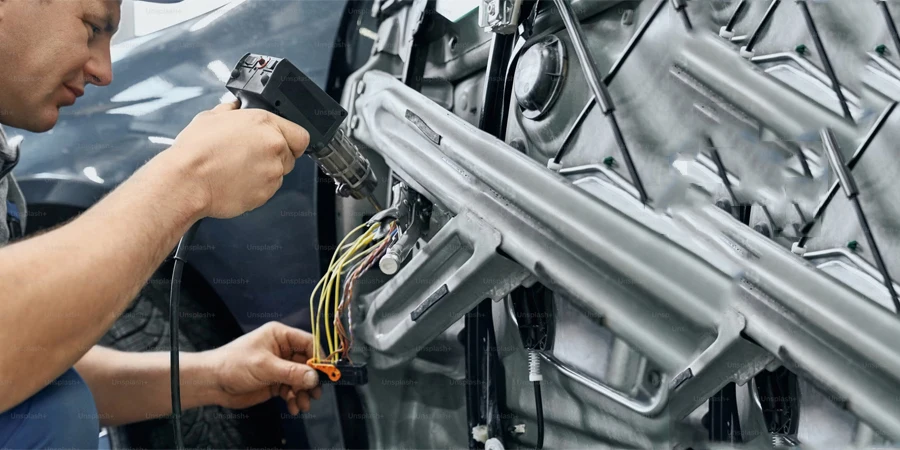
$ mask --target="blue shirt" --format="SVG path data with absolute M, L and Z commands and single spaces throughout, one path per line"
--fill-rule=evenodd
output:
M 99 443 L 99 417 L 93 397 L 87 385 L 74 369 L 69 369 L 61 376 L 34 395 L 11 409 L 0 414 L 0 449 L 71 448 L 97 450 Z

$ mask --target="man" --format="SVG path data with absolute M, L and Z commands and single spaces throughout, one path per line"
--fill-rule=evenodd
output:
M 231 218 L 262 205 L 275 193 L 309 143 L 306 130 L 272 114 L 256 110 L 237 110 L 235 104 L 224 104 L 198 115 L 177 138 L 173 146 L 155 157 L 107 197 L 73 221 L 55 230 L 0 248 L 0 448 L 72 447 L 97 448 L 98 424 L 117 425 L 170 414 L 169 363 L 166 353 L 129 354 L 95 346 L 191 225 L 204 217 Z M 57 121 L 60 108 L 73 104 L 88 84 L 103 86 L 111 84 L 110 40 L 119 23 L 120 0 L 0 0 L 0 123 L 36 132 L 49 131 Z M 242 409 L 280 394 L 293 414 L 308 410 L 311 398 L 318 398 L 316 371 L 301 363 L 312 355 L 314 342 L 308 333 L 273 322 L 219 349 L 181 356 L 182 401 L 184 409 L 213 404 Z M 6 217 L 7 192 L 19 192 L 9 175 L 0 180 L 0 217 Z M 17 155 L 0 132 L 0 166 Z M 9 234 L 5 219 L 0 221 L 0 237 L 4 242 Z M 39 415 L 51 421 L 27 420 Z

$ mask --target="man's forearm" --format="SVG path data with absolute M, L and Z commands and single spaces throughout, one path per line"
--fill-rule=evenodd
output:
M 128 353 L 95 346 L 74 366 L 89 386 L 96 402 L 101 425 L 108 426 L 120 425 L 163 417 L 171 414 L 171 400 L 169 358 L 168 352 Z M 220 390 L 213 376 L 217 373 L 206 353 L 182 353 L 180 357 L 180 373 L 182 408 L 188 409 L 217 403 Z
M 191 190 L 190 183 L 177 183 L 178 178 L 189 179 L 190 169 L 170 149 L 152 160 L 117 189 L 74 221 L 50 232 L 0 249 L 0 282 L 3 310 L 0 318 L 0 382 L 0 411 L 4 411 L 34 394 L 78 361 L 99 339 L 123 311 L 191 224 L 199 219 L 204 200 Z

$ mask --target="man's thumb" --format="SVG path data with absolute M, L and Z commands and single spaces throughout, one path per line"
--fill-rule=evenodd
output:
M 290 385 L 295 390 L 306 390 L 314 388 L 318 385 L 318 376 L 315 370 L 307 365 L 279 358 L 274 356 L 267 361 L 269 361 L 267 370 L 274 379 L 276 381 L 282 384 Z

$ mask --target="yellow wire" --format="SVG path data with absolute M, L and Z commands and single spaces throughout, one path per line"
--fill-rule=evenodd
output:
M 320 309 L 324 306 L 324 314 L 326 338 L 330 355 L 334 350 L 337 345 L 337 336 L 332 337 L 332 329 L 329 321 L 329 317 L 332 286 L 334 284 L 336 274 L 335 270 L 340 268 L 342 263 L 348 258 L 355 254 L 362 245 L 370 240 L 370 235 L 375 231 L 371 228 L 356 240 L 351 248 L 343 254 L 332 263 L 326 276 L 325 284 L 320 294 Z M 320 310 L 320 317 L 322 315 Z
M 354 261 L 358 260 L 372 253 L 383 244 L 386 240 L 391 239 L 389 234 L 358 255 L 353 256 L 350 252 L 338 262 L 339 266 L 339 270 L 335 273 L 338 282 L 335 285 L 335 301 L 334 305 L 335 317 L 335 321 L 338 320 L 340 301 L 340 294 L 339 287 L 344 285 L 340 281 L 340 277 Z M 375 231 L 371 230 L 366 234 L 362 243 L 362 247 L 368 246 L 374 241 Z M 334 360 L 336 363 L 339 357 L 337 353 L 341 351 L 342 347 L 335 349 Z M 339 333 L 337 325 L 335 324 L 334 334 L 337 337 Z M 359 249 L 354 248 L 354 253 Z
M 333 323 L 329 321 L 329 311 L 331 307 L 331 302 L 332 284 L 333 286 L 335 299 L 334 312 L 334 317 L 337 317 L 338 311 L 337 309 L 339 296 L 340 283 L 339 279 L 347 260 L 351 258 L 358 250 L 370 244 L 374 237 L 375 230 L 373 226 L 357 240 L 355 245 L 339 258 L 336 264 L 336 270 L 329 271 L 329 279 L 323 289 L 325 296 L 325 311 L 326 339 L 330 351 L 329 355 L 334 354 L 336 347 L 338 347 L 338 332 L 337 328 Z M 333 359 L 336 361 L 336 354 Z M 332 334 L 332 327 L 334 331 Z
M 316 293 L 325 281 L 333 266 L 337 256 L 346 241 L 360 230 L 366 226 L 366 224 L 362 224 L 349 232 L 340 243 L 333 255 L 326 273 L 320 280 L 314 288 L 310 296 L 310 310 L 311 326 L 312 332 L 317 348 L 320 341 L 320 332 L 317 318 L 321 316 L 322 305 L 320 300 L 317 311 L 314 300 Z M 319 355 L 317 350 L 313 357 L 314 361 L 319 361 Z
M 310 309 L 313 337 L 316 342 L 320 342 L 321 333 L 320 320 L 324 312 L 326 340 L 329 352 L 324 357 L 332 362 L 337 362 L 345 344 L 342 340 L 336 325 L 329 321 L 329 313 L 332 309 L 332 291 L 334 295 L 334 302 L 333 313 L 337 320 L 339 314 L 341 278 L 349 265 L 370 254 L 390 236 L 387 236 L 377 242 L 377 244 L 357 254 L 361 250 L 371 245 L 374 240 L 379 224 L 374 224 L 351 243 L 344 244 L 354 235 L 367 225 L 363 223 L 347 234 L 338 246 L 331 259 L 327 270 L 312 291 L 310 298 Z M 314 302 L 316 292 L 319 292 L 319 304 L 317 309 Z M 317 352 L 313 359 L 317 362 L 321 361 Z

